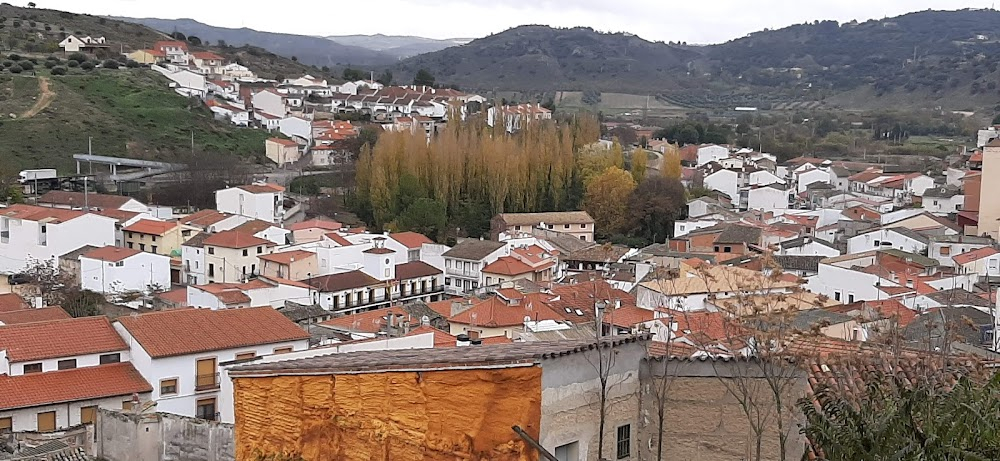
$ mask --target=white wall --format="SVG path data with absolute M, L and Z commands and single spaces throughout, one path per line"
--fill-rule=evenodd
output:
M 733 200 L 738 200 L 738 173 L 731 170 L 721 170 L 705 177 L 703 181 L 704 186 L 711 189 L 725 193 Z
M 922 201 L 922 207 L 923 209 L 932 213 L 944 215 L 945 214 L 955 213 L 961 210 L 964 204 L 965 199 L 964 195 L 959 194 L 949 198 L 931 197 L 925 197 Z
M 829 173 L 825 171 L 817 169 L 813 169 L 799 174 L 797 176 L 797 192 L 804 192 L 809 184 L 818 182 L 831 183 L 831 177 Z
M 674 226 L 674 238 L 686 235 L 693 231 L 704 228 L 711 227 L 718 224 L 720 221 L 712 220 L 689 220 L 685 221 L 675 221 Z
M 761 210 L 767 211 L 788 209 L 788 194 L 786 191 L 774 189 L 769 187 L 762 187 L 764 188 L 751 189 L 747 191 L 748 199 L 747 203 L 748 209 Z
M 216 202 L 218 211 L 262 220 L 268 222 L 280 224 L 281 220 L 281 209 L 283 197 L 282 192 L 266 193 L 251 193 L 237 187 L 216 191 Z
M 58 362 L 61 360 L 76 359 L 77 363 L 76 368 L 80 368 L 96 366 L 100 365 L 100 356 L 109 354 L 120 353 L 120 362 L 128 362 L 130 357 L 128 350 L 121 351 L 113 351 L 100 354 L 89 354 L 68 356 L 36 361 L 14 363 L 10 365 L 9 372 L 9 376 L 19 376 L 24 374 L 23 370 L 24 364 L 29 364 L 42 363 L 42 372 L 47 372 L 58 371 Z
M 812 241 L 796 248 L 781 249 L 780 255 L 799 256 L 816 256 L 835 257 L 841 255 L 840 251 L 823 244 Z
M 889 229 L 881 229 L 858 235 L 848 239 L 848 253 L 859 253 L 871 250 L 892 248 L 912 253 L 919 253 L 927 249 L 927 245 L 921 241 L 915 240 Z
M 956 267 L 957 265 L 952 258 L 957 255 L 989 246 L 989 244 L 983 243 L 953 243 L 932 241 L 927 250 L 928 257 L 935 259 L 940 265 L 948 267 Z M 942 255 L 941 252 L 942 247 L 949 247 L 948 255 Z
M 918 196 L 922 196 L 926 190 L 935 186 L 935 182 L 933 178 L 925 175 L 921 175 L 909 181 L 908 191 L 912 194 Z
M 87 400 L 75 402 L 41 406 L 16 410 L 0 410 L 0 418 L 12 417 L 13 431 L 37 431 L 37 414 L 52 411 L 56 412 L 56 430 L 81 424 L 81 411 L 82 407 L 97 406 L 103 409 L 122 411 L 124 402 L 132 402 L 132 396 L 125 396 Z M 140 395 L 140 401 L 148 401 L 150 394 L 146 393 Z
M 717 161 L 729 157 L 729 152 L 727 148 L 720 146 L 712 145 L 708 146 L 700 147 L 697 152 L 697 167 L 713 161 Z
M 170 257 L 145 252 L 141 252 L 120 262 L 121 264 L 83 257 L 80 258 L 81 268 L 80 276 L 82 288 L 102 293 L 119 293 L 135 291 L 146 291 L 153 285 L 165 290 L 171 288 L 170 271 Z
M 252 103 L 255 110 L 258 110 L 267 114 L 279 117 L 283 117 L 287 114 L 287 109 L 284 103 L 282 96 L 273 93 L 269 91 L 262 91 L 252 96 Z
M 308 141 L 312 141 L 312 129 L 311 122 L 297 117 L 287 117 L 280 120 L 278 126 L 281 133 L 289 137 L 295 136 L 304 139 Z
M 876 275 L 853 270 L 822 263 L 821 262 L 817 276 L 809 278 L 805 288 L 812 293 L 827 295 L 831 300 L 849 304 L 852 294 L 854 302 L 865 300 L 872 300 L 883 299 L 888 297 L 874 286 L 881 279 Z M 888 286 L 892 283 L 882 279 L 881 284 Z
M 31 259 L 42 261 L 55 259 L 64 254 L 87 245 L 101 247 L 115 245 L 115 219 L 93 214 L 87 214 L 59 223 L 47 223 L 46 228 L 46 237 L 44 246 L 40 244 L 40 226 L 39 222 L 0 217 L 0 229 L 9 230 L 9 238 L 0 240 L 0 273 L 14 273 L 25 269 Z
M 182 246 L 182 259 L 185 276 L 184 282 L 188 284 L 201 285 L 207 283 L 205 260 L 204 255 L 205 249 L 198 247 Z

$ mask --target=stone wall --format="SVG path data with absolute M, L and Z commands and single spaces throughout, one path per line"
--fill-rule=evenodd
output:
M 112 461 L 233 461 L 235 458 L 233 425 L 163 413 L 137 414 L 117 412 L 101 409 L 98 414 L 96 451 L 99 457 Z

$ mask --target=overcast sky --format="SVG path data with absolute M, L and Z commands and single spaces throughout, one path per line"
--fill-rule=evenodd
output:
M 471 38 L 484 36 L 522 24 L 543 24 L 562 27 L 587 26 L 603 31 L 634 33 L 649 40 L 678 41 L 703 44 L 724 42 L 764 28 L 777 28 L 819 19 L 831 19 L 842 21 L 875 19 L 928 9 L 987 8 L 993 4 L 991 0 L 703 0 L 699 1 L 653 0 L 387 0 L 353 2 L 346 0 L 286 0 L 254 6 L 256 2 L 225 0 L 178 0 L 164 1 L 142 0 L 36 0 L 38 7 L 101 15 L 168 18 L 191 18 L 210 25 L 309 35 L 339 35 L 362 34 L 414 35 L 435 38 Z M 6 0 L 23 7 L 28 1 Z

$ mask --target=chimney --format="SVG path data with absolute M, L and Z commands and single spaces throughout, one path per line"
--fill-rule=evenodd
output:
M 465 347 L 470 345 L 470 339 L 468 335 L 466 334 L 459 334 L 456 338 L 456 347 Z
M 32 299 L 33 308 L 40 309 L 44 307 L 44 303 L 42 297 L 38 296 L 37 296 Z

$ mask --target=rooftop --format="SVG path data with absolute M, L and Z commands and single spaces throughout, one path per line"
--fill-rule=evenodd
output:
M 580 224 L 585 223 L 590 224 L 594 223 L 593 218 L 585 211 L 569 211 L 565 212 L 518 213 L 502 213 L 498 216 L 508 225 L 525 225 L 532 226 L 541 223 L 557 225 L 562 224 Z
M 357 288 L 381 285 L 382 282 L 359 270 L 353 271 L 326 275 L 303 280 L 303 282 L 322 292 L 332 293 Z
M 8 360 L 13 363 L 26 362 L 83 355 L 98 354 L 128 350 L 128 346 L 115 331 L 106 317 L 86 317 L 9 325 L 0 327 L 0 350 L 6 350 Z
M 7 312 L 27 309 L 30 307 L 26 301 L 16 293 L 5 293 L 0 295 L 0 312 Z
M 151 386 L 131 364 L 126 362 L 51 372 L 26 374 L 18 376 L 0 375 L 0 411 L 23 408 L 113 397 L 129 397 L 133 394 L 152 392 Z
M 38 198 L 37 203 L 51 205 L 68 206 L 74 208 L 82 208 L 86 206 L 92 209 L 117 209 L 123 206 L 133 199 L 127 196 L 106 194 L 75 192 L 57 190 L 55 191 L 50 191 Z
M 309 335 L 294 323 L 271 307 L 216 310 L 204 309 L 179 309 L 122 317 L 116 319 L 135 339 L 152 358 L 159 358 L 262 345 L 304 340 L 308 340 Z
M 259 238 L 249 233 L 232 230 L 215 233 L 208 237 L 203 241 L 203 245 L 237 249 L 246 248 L 257 246 L 276 246 L 272 241 Z
M 546 360 L 591 350 L 595 347 L 594 339 L 569 341 L 527 342 L 491 345 L 487 347 L 477 346 L 446 348 L 387 350 L 352 352 L 295 360 L 245 365 L 229 370 L 232 377 L 253 376 L 260 373 L 289 375 L 325 373 L 330 374 L 355 373 L 372 373 L 398 370 L 445 369 L 455 367 L 467 368 L 533 366 Z M 602 341 L 603 347 L 617 347 L 645 340 L 637 337 L 616 337 Z
M 399 264 L 395 266 L 396 280 L 406 280 L 437 275 L 442 274 L 442 271 L 422 261 L 412 261 L 405 263 Z
M 284 252 L 274 253 L 259 256 L 260 261 L 261 260 L 269 261 L 284 265 L 290 264 L 294 262 L 316 257 L 316 253 L 304 250 L 293 250 Z
M 389 234 L 389 237 L 398 242 L 409 249 L 420 249 L 424 243 L 429 244 L 435 243 L 431 239 L 422 234 L 414 232 L 400 232 Z
M 331 231 L 338 230 L 344 226 L 336 221 L 320 218 L 315 218 L 309 220 L 296 223 L 287 226 L 286 228 L 292 231 L 297 231 L 309 229 L 319 229 Z
M 160 221 L 145 219 L 141 219 L 124 228 L 123 231 L 128 232 L 132 232 L 151 235 L 164 235 L 169 231 L 177 227 L 179 223 L 172 221 Z
M 24 309 L 6 312 L 0 312 L 0 325 L 8 325 L 46 321 L 70 319 L 71 317 L 65 310 L 60 307 L 45 307 L 41 308 Z
M 179 221 L 183 224 L 187 224 L 202 227 L 208 227 L 232 216 L 231 214 L 219 212 L 219 211 L 211 209 L 207 209 L 205 210 L 201 210 L 185 217 Z
M 237 186 L 237 188 L 244 190 L 244 191 L 256 194 L 265 193 L 279 193 L 285 190 L 282 186 L 275 184 L 265 183 L 267 184 L 254 184 Z
M 0 216 L 28 221 L 33 221 L 57 224 L 71 220 L 85 215 L 86 213 L 80 211 L 56 208 L 43 207 L 21 204 L 14 204 L 4 209 L 0 210 Z
M 106 246 L 106 247 L 94 249 L 82 255 L 82 257 L 108 262 L 117 262 L 122 261 L 128 258 L 142 253 L 141 251 L 133 249 L 111 246 Z
M 481 260 L 496 251 L 504 247 L 505 243 L 488 240 L 482 240 L 468 239 L 459 242 L 452 248 L 442 254 L 443 257 L 467 260 Z
M 535 272 L 533 268 L 520 260 L 511 256 L 503 256 L 482 268 L 480 272 L 491 274 L 496 274 L 509 276 L 513 276 Z

